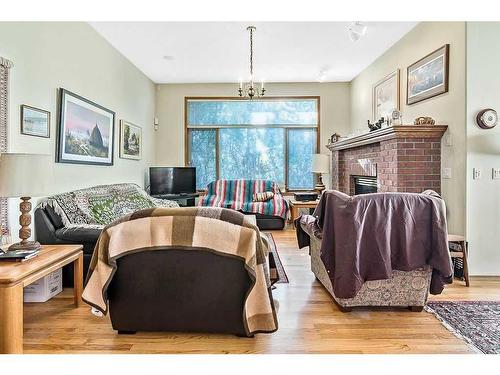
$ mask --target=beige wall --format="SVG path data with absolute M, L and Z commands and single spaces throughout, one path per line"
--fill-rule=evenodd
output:
M 424 22 L 419 24 L 360 74 L 351 83 L 351 123 L 352 131 L 363 129 L 367 129 L 366 124 L 367 119 L 372 120 L 372 86 L 383 77 L 397 69 L 401 71 L 401 110 L 405 124 L 412 123 L 415 118 L 421 116 L 431 116 L 440 124 L 447 124 L 449 128 L 443 139 L 442 150 L 442 167 L 452 168 L 452 179 L 442 179 L 442 192 L 447 204 L 449 232 L 460 234 L 465 234 L 465 165 L 466 161 L 465 144 L 465 27 L 465 22 Z M 449 92 L 407 107 L 406 103 L 406 67 L 445 44 L 450 44 L 450 63 Z M 447 147 L 445 140 L 448 136 L 453 144 Z
M 166 84 L 157 86 L 156 109 L 160 125 L 155 135 L 156 143 L 156 164 L 161 165 L 184 165 L 184 98 L 191 96 L 235 96 L 237 88 L 237 83 L 232 84 Z M 320 96 L 320 111 L 321 131 L 320 138 L 320 152 L 328 154 L 328 150 L 324 146 L 327 142 L 331 134 L 335 132 L 344 134 L 348 131 L 350 122 L 349 115 L 349 83 L 275 83 L 267 85 L 267 96 Z M 330 178 L 324 178 L 325 184 Z
M 57 89 L 63 87 L 116 112 L 114 160 L 114 166 L 94 166 L 70 164 L 55 164 L 55 178 L 52 187 L 55 193 L 99 184 L 119 182 L 134 182 L 144 186 L 145 168 L 153 162 L 154 154 L 153 127 L 155 92 L 153 83 L 117 51 L 112 47 L 86 23 L 38 23 L 34 22 L 20 23 L 0 22 L 0 55 L 12 61 L 15 67 L 11 68 L 9 118 L 9 151 L 50 154 L 55 156 L 57 129 Z M 39 138 L 20 134 L 20 104 L 26 104 L 51 111 L 51 139 Z M 141 161 L 127 160 L 118 158 L 119 135 L 119 119 L 124 119 L 143 127 L 143 156 Z M 11 208 L 11 225 L 15 233 L 17 207 Z
M 500 168 L 500 124 L 493 129 L 485 130 L 478 127 L 475 121 L 476 113 L 485 108 L 493 108 L 500 112 L 500 76 L 498 72 L 498 62 L 500 58 L 500 51 L 496 48 L 491 48 L 500 38 L 500 22 L 469 22 L 467 26 L 467 236 L 469 241 L 470 261 L 470 270 L 472 274 L 487 275 L 500 275 L 500 180 L 492 180 L 492 168 Z M 473 167 L 481 170 L 482 175 L 480 179 L 473 180 Z

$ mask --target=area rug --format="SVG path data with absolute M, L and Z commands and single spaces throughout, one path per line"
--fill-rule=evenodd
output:
M 434 313 L 444 326 L 458 337 L 464 340 L 473 348 L 480 353 L 489 354 L 500 354 L 500 301 L 462 301 L 458 302 L 446 301 L 427 302 L 426 311 Z
M 271 271 L 271 279 L 278 279 L 272 284 L 281 283 L 289 283 L 289 281 L 283 265 L 278 253 L 277 247 L 273 237 L 271 233 L 267 233 L 261 232 L 262 235 L 265 236 L 268 241 L 270 250 L 270 256 L 269 263 Z M 273 273 L 277 273 L 277 275 Z

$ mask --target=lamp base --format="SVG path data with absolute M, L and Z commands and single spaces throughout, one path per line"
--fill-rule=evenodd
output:
M 325 190 L 326 187 L 325 186 L 323 183 L 322 178 L 322 174 L 320 173 L 318 173 L 318 181 L 314 188 L 321 196 L 322 191 Z
M 40 243 L 36 241 L 32 241 L 28 240 L 31 236 L 31 231 L 30 227 L 31 221 L 31 217 L 30 213 L 32 206 L 30 202 L 30 197 L 21 197 L 20 208 L 21 216 L 20 214 L 19 223 L 21 227 L 19 231 L 19 237 L 21 240 L 20 242 L 13 244 L 8 248 L 8 251 L 23 250 L 37 250 L 41 247 Z
M 325 185 L 321 184 L 316 184 L 316 187 L 315 185 L 314 190 L 321 194 L 324 189 L 325 191 Z
M 7 251 L 27 250 L 38 250 L 41 248 L 41 244 L 39 242 L 35 241 L 27 241 L 25 242 L 20 242 L 13 244 L 9 247 Z

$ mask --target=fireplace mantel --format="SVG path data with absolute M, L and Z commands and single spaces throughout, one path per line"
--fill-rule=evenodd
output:
M 447 125 L 433 125 L 427 126 L 401 125 L 386 128 L 346 138 L 326 146 L 332 152 L 332 188 L 342 191 L 348 194 L 355 194 L 355 180 L 360 177 L 370 177 L 376 179 L 378 192 L 421 192 L 427 189 L 433 189 L 439 193 L 441 186 L 441 138 L 447 129 Z
M 399 125 L 389 127 L 339 140 L 326 146 L 329 150 L 333 151 L 356 147 L 396 138 L 441 138 L 444 133 L 447 129 L 447 125 Z

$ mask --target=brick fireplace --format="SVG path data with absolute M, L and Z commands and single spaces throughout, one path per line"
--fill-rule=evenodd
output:
M 440 193 L 441 187 L 441 139 L 448 126 L 443 125 L 420 126 L 406 125 L 390 127 L 340 140 L 326 146 L 332 152 L 332 188 L 351 195 L 355 195 L 355 181 L 362 177 L 371 177 L 377 180 L 377 192 L 410 192 L 419 193 L 427 189 L 432 189 Z

